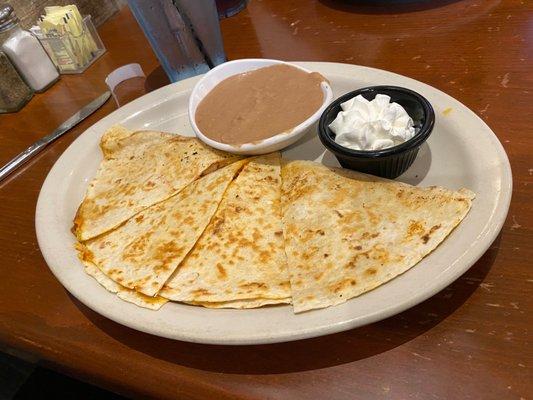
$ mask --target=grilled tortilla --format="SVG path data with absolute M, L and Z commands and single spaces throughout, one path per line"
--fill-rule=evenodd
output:
M 281 186 L 280 173 L 280 153 L 273 153 L 268 155 L 252 158 L 229 187 L 214 217 L 192 250 L 160 292 L 160 295 L 171 300 L 200 304 L 206 306 L 243 308 L 266 304 L 287 303 L 290 296 L 290 287 L 283 244 L 280 205 Z
M 155 295 L 197 241 L 215 212 L 229 184 L 247 160 L 241 160 L 195 181 L 178 194 L 139 213 L 114 230 L 83 243 L 80 256 L 85 261 L 93 263 L 110 278 L 121 285 L 149 296 Z
M 195 138 L 160 132 L 144 131 L 132 132 L 120 126 L 116 126 L 107 131 L 101 139 L 101 147 L 104 158 L 94 178 L 89 185 L 86 195 L 78 210 L 74 222 L 74 232 L 80 241 L 91 239 L 116 227 L 137 213 L 180 192 L 183 188 L 201 176 L 242 158 L 212 149 Z
M 156 310 L 160 309 L 168 300 L 158 296 L 153 297 L 144 295 L 133 290 L 124 287 L 106 276 L 98 267 L 91 263 L 82 260 L 85 266 L 84 271 L 91 276 L 107 290 L 116 295 L 123 300 L 134 304 L 141 307 Z
M 474 194 L 468 190 L 452 191 L 437 187 L 421 188 L 341 169 L 330 168 L 308 161 L 293 161 L 284 165 L 282 171 L 282 201 L 285 247 L 291 276 L 292 300 L 295 312 L 336 305 L 370 290 L 405 272 L 438 246 L 469 211 Z
M 216 308 L 218 309 L 223 308 L 246 309 L 264 307 L 262 306 L 269 305 L 288 304 L 291 302 L 291 298 L 289 297 L 285 299 L 263 299 L 259 298 L 255 299 L 248 299 L 231 301 L 223 302 L 187 302 L 187 304 L 206 307 L 207 308 Z

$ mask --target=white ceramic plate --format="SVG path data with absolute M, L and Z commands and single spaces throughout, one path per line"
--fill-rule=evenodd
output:
M 224 344 L 247 344 L 289 341 L 333 333 L 368 324 L 391 316 L 415 305 L 435 294 L 455 280 L 476 262 L 487 249 L 502 227 L 510 204 L 512 180 L 508 159 L 499 141 L 487 125 L 470 110 L 453 98 L 423 83 L 389 72 L 353 65 L 308 62 L 298 64 L 327 76 L 336 96 L 364 86 L 384 84 L 402 86 L 418 91 L 431 102 L 436 111 L 436 124 L 433 133 L 411 168 L 397 180 L 422 186 L 439 185 L 453 189 L 465 187 L 475 191 L 477 196 L 467 217 L 437 249 L 406 273 L 372 291 L 338 306 L 294 315 L 290 305 L 249 310 L 216 310 L 172 303 L 155 312 L 122 301 L 99 285 L 94 279 L 85 274 L 73 248 L 75 240 L 70 230 L 75 212 L 101 160 L 98 144 L 101 134 L 113 124 L 120 123 L 131 129 L 155 129 L 192 135 L 187 113 L 188 97 L 199 76 L 169 85 L 142 97 L 114 112 L 88 129 L 66 150 L 51 170 L 42 187 L 36 210 L 36 227 L 39 246 L 51 270 L 70 293 L 93 310 L 117 322 L 138 330 L 165 337 L 194 342 Z M 284 157 L 317 160 L 327 164 L 338 165 L 333 155 L 325 151 L 317 136 L 308 135 L 284 152 Z

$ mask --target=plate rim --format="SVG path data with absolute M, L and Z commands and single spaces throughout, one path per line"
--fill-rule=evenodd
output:
M 498 235 L 506 219 L 512 196 L 512 172 L 508 157 L 501 143 L 496 135 L 480 117 L 458 100 L 436 88 L 411 78 L 396 73 L 374 68 L 356 65 L 330 62 L 293 62 L 308 68 L 329 68 L 328 74 L 345 76 L 348 69 L 356 69 L 363 73 L 366 69 L 374 74 L 391 75 L 418 86 L 422 85 L 426 90 L 435 91 L 460 107 L 470 115 L 477 123 L 481 123 L 491 135 L 490 139 L 502 165 L 502 189 L 499 193 L 499 204 L 495 212 L 496 222 L 481 242 L 474 254 L 470 251 L 461 255 L 458 259 L 469 255 L 460 268 L 453 271 L 431 287 L 416 292 L 402 302 L 378 309 L 368 314 L 325 326 L 315 326 L 311 328 L 303 328 L 296 332 L 273 334 L 269 332 L 252 336 L 216 337 L 210 334 L 191 336 L 186 333 L 173 332 L 173 334 L 130 321 L 126 313 L 117 315 L 115 311 L 95 304 L 83 296 L 78 287 L 60 273 L 61 267 L 56 267 L 48 245 L 44 214 L 47 206 L 46 201 L 53 191 L 52 182 L 75 144 L 104 127 L 110 125 L 114 119 L 126 120 L 141 112 L 140 104 L 152 100 L 150 106 L 143 109 L 154 108 L 168 101 L 170 97 L 192 90 L 193 85 L 202 75 L 167 85 L 143 96 L 112 112 L 89 127 L 72 142 L 56 161 L 48 173 L 42 185 L 36 205 L 35 226 L 39 248 L 50 270 L 69 293 L 90 309 L 118 323 L 143 332 L 173 339 L 197 343 L 239 345 L 275 343 L 297 340 L 330 334 L 366 325 L 384 319 L 413 307 L 439 292 L 458 278 L 482 257 Z

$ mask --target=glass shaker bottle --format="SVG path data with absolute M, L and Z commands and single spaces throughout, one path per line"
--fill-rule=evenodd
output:
M 33 91 L 24 81 L 18 73 L 10 61 L 4 53 L 0 51 L 0 113 L 15 112 L 22 108 L 33 96 Z
M 55 82 L 59 77 L 59 73 L 42 46 L 36 37 L 29 32 L 22 29 L 19 25 L 19 21 L 12 7 L 8 4 L 0 6 L 0 43 L 1 49 L 9 58 L 31 88 L 35 91 L 44 91 Z

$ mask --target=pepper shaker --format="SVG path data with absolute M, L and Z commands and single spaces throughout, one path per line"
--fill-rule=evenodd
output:
M 10 61 L 4 53 L 0 51 L 0 113 L 15 112 L 22 108 L 31 98 L 33 95 L 33 91 L 24 81 Z

